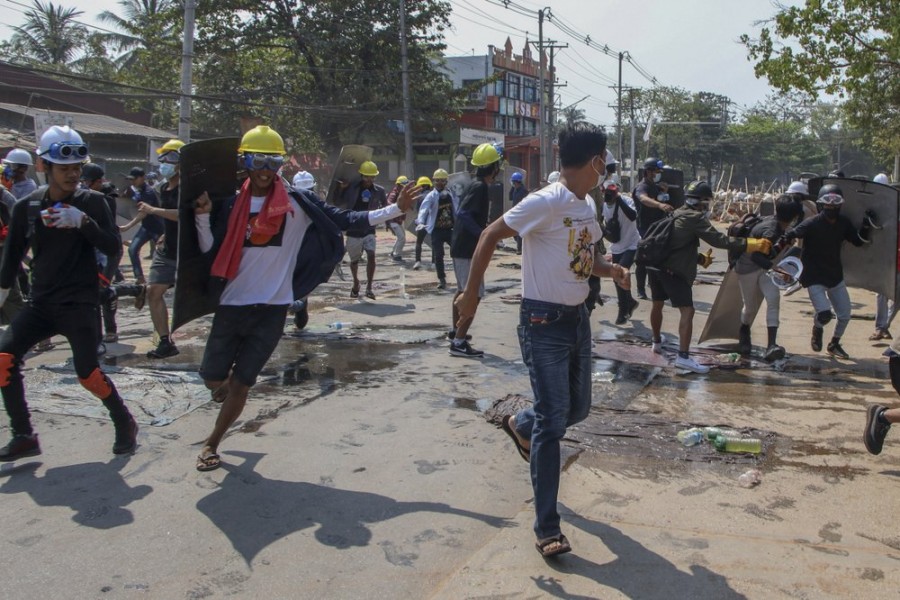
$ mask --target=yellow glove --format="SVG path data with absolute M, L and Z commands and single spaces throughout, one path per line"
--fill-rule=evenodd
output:
M 705 254 L 698 254 L 698 264 L 704 268 L 708 268 L 713 262 L 712 255 L 712 250 L 710 247 Z
M 758 252 L 767 255 L 771 252 L 772 245 L 770 240 L 763 238 L 748 238 L 746 245 L 746 252 L 751 253 Z

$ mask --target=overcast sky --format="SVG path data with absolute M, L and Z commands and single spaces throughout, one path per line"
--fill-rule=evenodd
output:
M 744 48 L 737 40 L 743 32 L 753 36 L 759 30 L 758 21 L 771 18 L 777 12 L 772 0 L 572 0 L 514 0 L 515 4 L 531 12 L 529 17 L 501 7 L 488 0 L 451 0 L 454 9 L 453 28 L 446 37 L 449 55 L 485 54 L 490 43 L 501 48 L 509 36 L 518 55 L 528 39 L 536 41 L 538 36 L 537 10 L 549 5 L 554 16 L 581 35 L 577 38 L 560 29 L 552 19 L 544 24 L 544 37 L 570 46 L 557 52 L 558 80 L 569 84 L 559 90 L 563 107 L 578 102 L 592 122 L 610 125 L 614 118 L 612 109 L 607 106 L 617 99 L 614 87 L 618 74 L 618 60 L 585 45 L 583 35 L 615 52 L 628 52 L 640 66 L 662 84 L 722 94 L 736 102 L 738 111 L 764 99 L 770 91 L 767 81 L 756 79 Z M 81 20 L 91 24 L 103 26 L 95 17 L 104 10 L 117 10 L 117 0 L 93 0 L 89 4 L 79 0 L 57 0 L 54 4 L 80 7 L 85 13 Z M 4 15 L 0 36 L 7 39 L 11 33 L 8 25 L 21 23 L 28 0 L 0 0 Z M 646 87 L 651 83 L 627 63 L 623 67 L 624 86 Z

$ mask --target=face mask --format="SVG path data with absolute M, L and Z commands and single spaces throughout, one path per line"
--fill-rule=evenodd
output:
M 598 179 L 597 178 L 597 183 L 595 187 L 599 187 L 602 183 L 605 178 L 605 168 L 603 172 L 599 171 L 594 165 L 594 159 L 591 162 L 591 167 L 597 175 Z
M 823 212 L 826 218 L 830 220 L 836 220 L 840 213 L 840 208 L 824 208 Z
M 661 181 L 662 173 L 660 172 L 655 173 L 653 180 L 655 184 Z
M 12 179 L 14 174 L 13 170 L 11 167 L 7 166 L 3 168 L 3 176 L 7 179 Z
M 611 204 L 615 201 L 616 197 L 616 193 L 612 192 L 605 192 L 604 195 L 604 201 L 609 204 Z
M 159 171 L 160 175 L 163 179 L 168 180 L 175 174 L 176 169 L 176 165 L 172 164 L 164 163 L 159 165 Z

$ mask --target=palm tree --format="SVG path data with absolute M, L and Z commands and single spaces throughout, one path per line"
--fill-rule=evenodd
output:
M 569 106 L 561 110 L 562 119 L 566 125 L 570 126 L 586 122 L 586 114 L 584 110 L 573 106 Z
M 107 42 L 121 54 L 116 61 L 119 68 L 128 68 L 136 60 L 137 50 L 150 48 L 162 40 L 171 38 L 175 32 L 175 27 L 167 13 L 181 3 L 177 0 L 118 0 L 121 15 L 111 11 L 103 11 L 99 16 L 100 20 L 111 25 L 123 33 L 110 33 L 105 36 Z
M 26 19 L 22 27 L 12 27 L 14 33 L 11 39 L 14 48 L 24 56 L 57 66 L 66 65 L 76 56 L 87 37 L 87 28 L 75 20 L 84 13 L 73 8 L 65 8 L 49 2 L 45 5 L 41 0 L 33 0 L 33 5 L 26 14 Z

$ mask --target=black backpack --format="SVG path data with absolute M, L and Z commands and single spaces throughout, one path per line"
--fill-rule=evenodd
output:
M 603 237 L 612 243 L 616 243 L 620 241 L 621 237 L 621 224 L 618 217 L 619 207 L 619 200 L 617 199 L 612 216 L 605 224 L 603 228 Z
M 674 216 L 669 215 L 651 224 L 642 238 L 638 243 L 635 260 L 637 265 L 647 267 L 659 267 L 670 254 L 670 242 L 675 220 Z
M 730 237 L 749 238 L 754 227 L 765 219 L 764 217 L 756 213 L 747 213 L 728 227 L 727 234 Z M 730 250 L 728 253 L 728 263 L 733 268 L 743 251 Z

